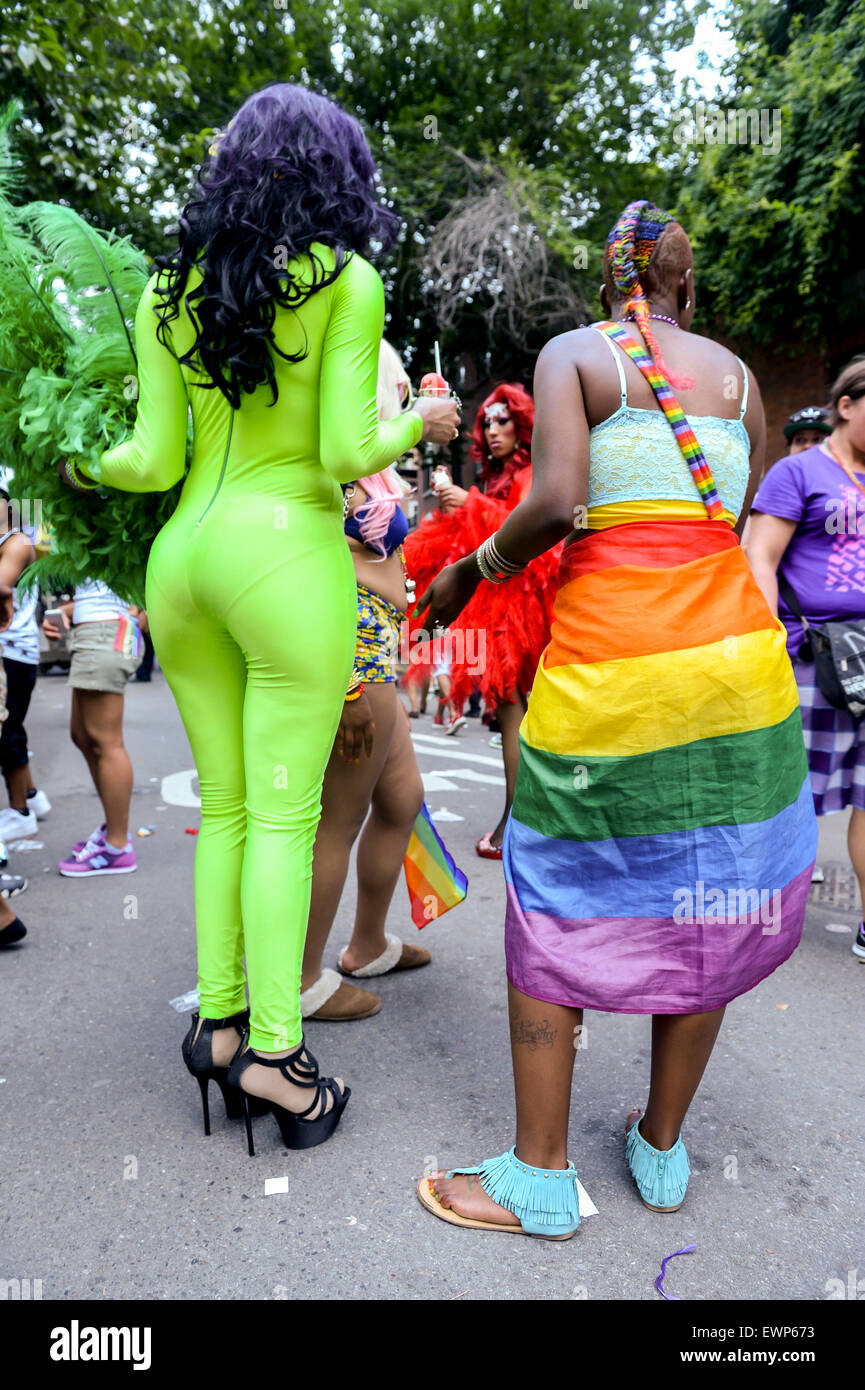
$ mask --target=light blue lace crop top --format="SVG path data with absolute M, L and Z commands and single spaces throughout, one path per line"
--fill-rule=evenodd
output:
M 601 333 L 616 362 L 622 400 L 616 412 L 590 431 L 590 465 L 588 491 L 589 526 L 593 509 L 623 502 L 654 502 L 697 503 L 703 508 L 696 485 L 662 409 L 631 408 L 627 402 L 627 387 L 619 348 Z M 738 419 L 687 415 L 713 476 L 729 520 L 736 521 L 743 505 L 750 471 L 750 441 L 743 422 L 748 400 L 748 376 L 741 359 L 737 358 L 745 379 L 740 413 Z

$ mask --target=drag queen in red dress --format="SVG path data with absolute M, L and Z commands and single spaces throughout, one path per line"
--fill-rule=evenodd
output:
M 410 626 L 410 676 L 430 659 L 437 661 L 440 648 L 450 662 L 452 706 L 458 715 L 474 687 L 478 686 L 488 713 L 494 716 L 501 728 L 507 799 L 499 823 L 476 844 L 480 856 L 501 859 L 501 842 L 513 795 L 519 758 L 518 732 L 541 653 L 548 641 L 561 543 L 529 564 L 523 572 L 499 586 L 483 581 L 444 639 L 425 641 L 417 622 Z M 443 568 L 471 552 L 496 530 L 531 489 L 531 444 L 535 404 L 526 390 L 516 383 L 500 384 L 482 403 L 475 422 L 470 457 L 481 464 L 480 484 L 466 490 L 452 484 L 439 493 L 442 510 L 432 513 L 407 537 L 404 547 L 407 570 L 421 595 Z

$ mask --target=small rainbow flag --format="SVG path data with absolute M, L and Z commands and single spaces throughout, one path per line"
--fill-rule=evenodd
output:
M 415 822 L 403 865 L 410 902 L 412 919 L 419 930 L 466 898 L 468 882 L 466 876 L 455 864 L 437 831 L 425 801 Z
M 114 643 L 114 651 L 121 651 L 124 655 L 136 657 L 140 656 L 143 648 L 143 641 L 138 623 L 130 614 L 119 616 Z

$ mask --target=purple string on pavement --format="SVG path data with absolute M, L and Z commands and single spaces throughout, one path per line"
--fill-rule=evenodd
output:
M 667 1256 L 662 1261 L 660 1274 L 655 1281 L 655 1287 L 665 1300 L 670 1301 L 683 1301 L 678 1295 L 670 1295 L 666 1293 L 663 1287 L 663 1281 L 665 1277 L 666 1267 L 669 1261 L 679 1255 L 691 1252 L 697 1248 L 695 1243 L 678 1250 Z

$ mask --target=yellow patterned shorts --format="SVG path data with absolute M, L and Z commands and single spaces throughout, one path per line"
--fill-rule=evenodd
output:
M 354 672 L 363 682 L 379 683 L 396 681 L 395 662 L 399 650 L 400 630 L 405 615 L 389 602 L 358 583 L 358 620 Z

